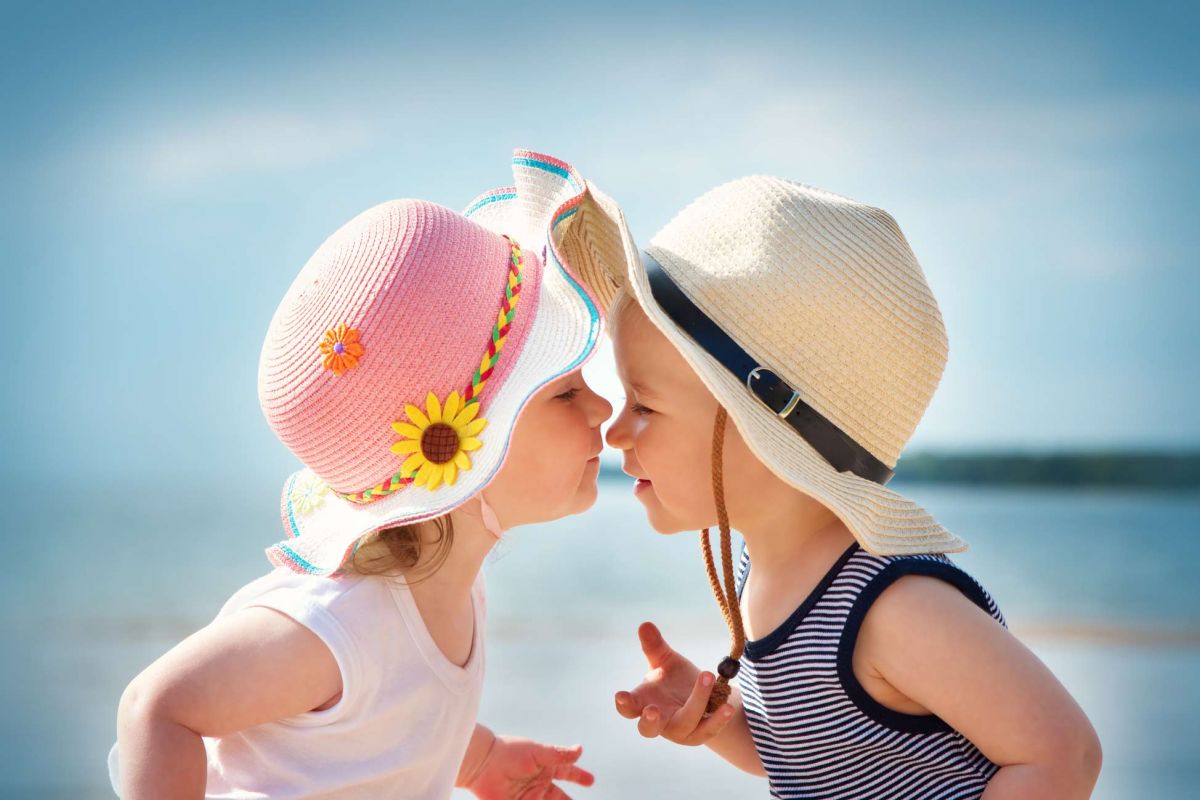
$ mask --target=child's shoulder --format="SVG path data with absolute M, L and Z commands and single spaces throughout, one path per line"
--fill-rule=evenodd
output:
M 367 633 L 378 630 L 389 618 L 396 616 L 397 608 L 390 579 L 380 576 L 349 575 L 330 577 L 299 573 L 284 567 L 277 567 L 237 590 L 225 603 L 218 614 L 219 618 L 252 606 L 263 606 L 273 608 L 310 627 L 316 622 L 342 629 L 346 634 L 353 635 L 365 626 Z
M 860 620 L 869 613 L 874 618 L 894 621 L 919 617 L 928 618 L 948 610 L 968 608 L 972 604 L 1002 624 L 1006 625 L 1002 612 L 992 595 L 967 571 L 945 554 L 937 553 L 895 555 L 876 555 L 859 547 L 848 561 L 843 572 L 844 579 L 859 584 L 858 596 L 850 616 Z
M 949 596 L 950 603 L 963 596 L 1003 624 L 1007 624 L 993 596 L 973 577 L 944 553 L 922 553 L 895 555 L 873 554 L 857 543 L 849 547 L 832 567 L 819 588 L 822 598 L 844 607 L 848 604 L 848 621 L 852 627 L 860 624 L 865 616 L 880 604 L 904 611 L 907 605 L 947 601 L 946 590 L 957 592 L 957 596 Z M 751 561 L 748 549 L 743 542 L 736 579 L 737 593 L 741 595 L 750 569 Z

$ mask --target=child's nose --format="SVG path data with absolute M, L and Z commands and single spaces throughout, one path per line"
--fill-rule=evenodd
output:
M 620 450 L 625 450 L 630 449 L 631 445 L 628 434 L 627 415 L 625 411 L 622 411 L 606 432 L 605 439 L 608 445 L 613 448 Z
M 612 417 L 613 411 L 613 406 L 607 399 L 600 395 L 593 392 L 594 399 L 593 408 L 593 419 L 592 423 L 593 427 L 598 426 Z

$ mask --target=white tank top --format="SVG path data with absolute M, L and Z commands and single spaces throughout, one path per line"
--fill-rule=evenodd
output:
M 449 797 L 476 721 L 484 672 L 485 591 L 481 572 L 472 589 L 475 629 L 471 655 L 464 668 L 451 663 L 440 651 L 422 620 L 409 588 L 401 578 L 349 576 L 337 579 L 301 575 L 281 567 L 243 587 L 228 600 L 216 618 L 250 606 L 263 606 L 278 610 L 314 631 L 327 645 L 338 663 L 343 683 L 342 697 L 330 708 L 270 722 L 227 736 L 203 739 L 208 759 L 206 798 L 307 798 L 324 800 L 383 797 L 412 800 L 442 800 Z M 120 795 L 116 744 L 109 753 L 109 770 L 114 790 Z

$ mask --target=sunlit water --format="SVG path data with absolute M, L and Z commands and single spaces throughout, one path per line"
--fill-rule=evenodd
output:
M 191 489 L 172 497 L 98 490 L 32 502 L 28 494 L 6 497 L 8 574 L 0 586 L 0 630 L 4 638 L 0 797 L 111 798 L 104 766 L 120 692 L 131 677 L 171 645 L 209 620 L 232 591 L 267 568 L 261 552 L 279 531 L 274 497 L 235 498 Z M 1105 764 L 1096 798 L 1191 797 L 1200 781 L 1200 739 L 1195 733 L 1200 701 L 1200 495 L 1168 492 L 1013 490 L 911 485 L 904 488 L 973 546 L 955 559 L 994 593 L 1016 632 L 1047 662 L 1089 713 L 1105 746 Z M 579 798 L 766 797 L 765 782 L 739 773 L 705 750 L 643 740 L 612 708 L 612 691 L 634 685 L 645 668 L 634 632 L 642 619 L 655 619 L 675 646 L 702 663 L 714 664 L 726 646 L 726 635 L 706 582 L 694 535 L 663 537 L 649 531 L 627 481 L 604 479 L 597 507 L 584 516 L 512 532 L 487 565 L 489 592 L 488 680 L 481 718 L 498 731 L 586 746 L 581 764 L 597 773 L 596 787 L 571 793 Z

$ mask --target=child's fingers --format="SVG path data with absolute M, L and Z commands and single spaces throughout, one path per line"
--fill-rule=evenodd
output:
M 563 790 L 552 784 L 550 784 L 541 796 L 540 800 L 571 800 L 570 796 L 566 794 Z
M 571 746 L 553 746 L 550 748 L 557 762 L 569 764 L 575 762 L 582 755 L 583 749 L 582 745 L 575 745 Z
M 661 733 L 664 723 L 661 712 L 656 705 L 649 705 L 643 710 L 638 723 L 638 729 L 640 734 L 647 738 L 652 738 L 656 737 Z
M 637 700 L 635 696 L 628 692 L 620 691 L 614 697 L 616 709 L 620 715 L 628 719 L 634 719 L 640 717 L 642 709 L 641 703 Z
M 733 715 L 733 707 L 727 702 L 716 711 L 704 719 L 700 723 L 683 744 L 698 745 L 704 744 L 721 732 L 731 719 Z
M 638 628 L 638 634 L 641 646 L 651 668 L 657 668 L 672 655 L 673 651 L 665 641 L 657 627 L 651 622 L 645 622 Z
M 594 782 L 594 775 L 588 771 L 578 767 L 573 764 L 560 764 L 554 768 L 552 775 L 554 780 L 558 780 L 572 782 L 584 786 L 591 786 Z
M 696 681 L 687 700 L 672 716 L 664 728 L 664 734 L 669 738 L 678 741 L 688 738 L 701 721 L 709 699 L 715 679 L 711 672 L 701 672 L 697 677 Z

